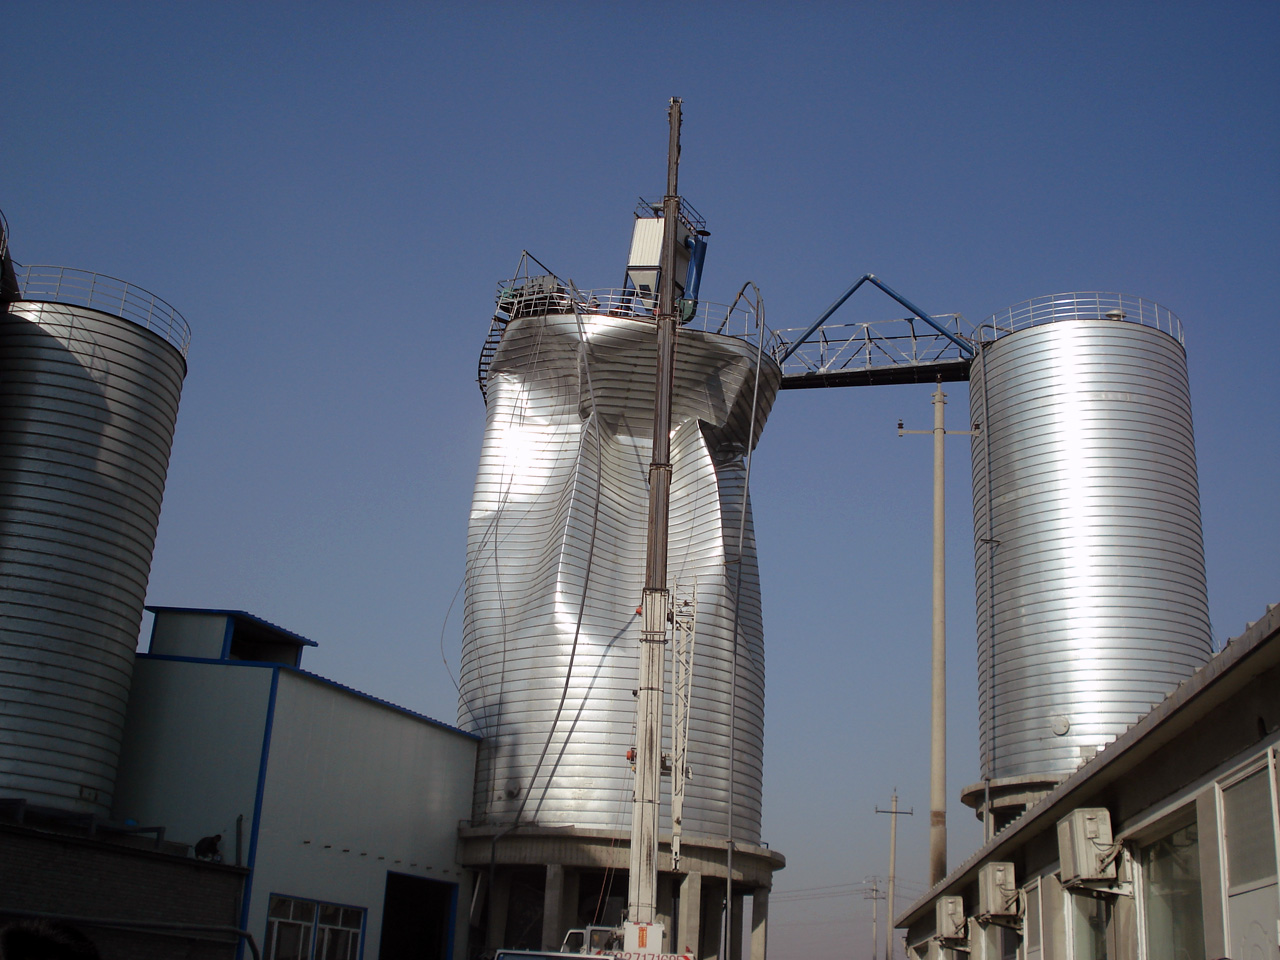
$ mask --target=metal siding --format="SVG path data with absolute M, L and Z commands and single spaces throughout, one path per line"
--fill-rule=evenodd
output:
M 142 824 L 164 824 L 167 839 L 194 845 L 201 837 L 221 833 L 224 861 L 235 862 L 235 817 L 244 815 L 244 855 L 247 860 L 263 743 L 271 696 L 271 669 L 206 663 L 140 655 L 134 669 L 112 814 L 117 821 L 133 819 Z
M 462 733 L 287 668 L 280 668 L 271 731 L 270 753 L 261 794 L 260 822 L 252 891 L 246 895 L 246 928 L 259 937 L 266 928 L 268 896 L 272 892 L 365 908 L 368 912 L 362 943 L 365 956 L 378 956 L 386 876 L 391 871 L 462 886 L 463 895 L 470 895 L 470 880 L 456 861 L 457 824 L 467 818 L 474 775 L 476 741 Z
M 107 814 L 110 810 L 120 738 L 185 363 L 178 351 L 158 335 L 131 322 L 84 307 L 23 301 L 9 304 L 0 321 L 0 703 L 0 793 L 80 811 Z
M 566 314 L 519 319 L 509 324 L 490 370 L 486 430 L 470 520 L 459 723 L 482 735 L 473 814 L 477 820 L 506 824 L 520 813 L 524 821 L 623 830 L 629 823 L 634 774 L 624 755 L 634 742 L 639 604 L 643 587 L 653 404 L 653 323 L 637 319 Z M 781 377 L 772 360 L 763 361 L 755 437 L 748 438 L 756 347 L 745 341 L 682 328 L 677 342 L 673 415 L 669 577 L 679 583 L 698 582 L 698 616 L 690 740 L 691 779 L 686 786 L 683 828 L 687 834 L 724 835 L 728 797 L 733 592 L 745 451 L 762 429 Z M 759 841 L 763 743 L 764 668 L 758 568 L 748 503 L 742 586 L 737 696 L 735 831 L 739 840 Z M 573 659 L 565 706 L 540 769 L 539 764 Z M 670 745 L 670 697 L 668 693 L 663 750 Z M 582 621 L 575 654 L 572 647 L 581 606 Z
M 1171 334 L 1123 320 L 1062 318 L 985 343 L 971 373 L 971 415 L 983 428 L 972 442 L 981 737 L 985 777 L 1065 776 L 1093 749 L 1112 741 L 1212 654 L 1189 391 L 1184 349 Z M 1050 725 L 1060 715 L 1071 721 L 1066 735 L 1054 735 Z

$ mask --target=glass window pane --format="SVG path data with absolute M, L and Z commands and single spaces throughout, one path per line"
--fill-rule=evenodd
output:
M 293 919 L 300 921 L 309 922 L 314 921 L 316 904 L 310 901 L 296 900 L 292 902 L 294 906 L 293 913 Z
M 1229 888 L 1234 889 L 1276 876 L 1276 849 L 1269 783 L 1265 767 L 1223 790 L 1224 830 L 1227 852 Z
M 342 926 L 359 931 L 361 924 L 362 910 L 355 908 L 344 908 L 342 912 Z
M 307 960 L 310 928 L 295 923 L 277 922 L 276 927 L 276 936 L 270 956 L 270 960 Z
M 324 931 L 325 939 L 323 950 L 317 948 L 317 960 L 349 960 L 355 956 L 355 948 L 357 937 L 352 931 L 334 928 L 330 928 Z
M 336 926 L 339 922 L 341 914 L 341 908 L 337 906 L 328 904 L 322 904 L 319 908 L 319 922 L 323 924 Z
M 1000 956 L 1001 960 L 1017 960 L 1021 939 L 1017 931 L 1004 927 L 999 927 Z
M 1205 960 L 1197 825 L 1193 822 L 1141 849 L 1143 907 L 1146 920 L 1147 950 L 1149 958 L 1176 957 L 1182 960 Z
M 1107 960 L 1106 935 L 1110 912 L 1109 905 L 1105 900 L 1086 895 L 1072 894 L 1070 898 L 1072 906 L 1072 921 L 1074 949 L 1073 960 Z
M 269 917 L 287 919 L 290 917 L 290 908 L 291 902 L 288 898 L 272 895 L 269 901 Z

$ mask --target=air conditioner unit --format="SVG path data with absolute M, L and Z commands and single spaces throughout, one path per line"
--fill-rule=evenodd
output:
M 1109 811 L 1105 808 L 1079 808 L 1057 823 L 1061 881 L 1065 887 L 1085 881 L 1111 880 L 1117 876 L 1113 855 L 1114 847 Z
M 944 940 L 963 940 L 967 938 L 967 927 L 963 899 L 959 896 L 945 896 L 939 898 L 935 905 L 937 938 Z
M 980 867 L 978 879 L 978 917 L 1009 917 L 1018 915 L 1018 895 L 1013 864 L 1006 862 L 990 862 Z

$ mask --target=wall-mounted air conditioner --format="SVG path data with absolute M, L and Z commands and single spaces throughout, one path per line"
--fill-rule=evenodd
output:
M 1066 887 L 1086 881 L 1110 880 L 1116 878 L 1115 853 L 1109 811 L 1105 808 L 1079 808 L 1061 820 L 1057 826 L 1061 881 Z
M 944 940 L 967 940 L 967 929 L 963 898 L 959 896 L 944 896 L 939 898 L 935 905 L 937 938 Z
M 980 867 L 978 879 L 978 917 L 1015 917 L 1019 914 L 1018 895 L 1013 864 L 1006 862 L 990 862 Z

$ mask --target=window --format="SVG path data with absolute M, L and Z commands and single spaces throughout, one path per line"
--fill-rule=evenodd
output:
M 1276 802 L 1273 792 L 1273 757 L 1270 751 L 1262 764 L 1223 784 L 1221 791 L 1221 810 L 1227 898 L 1228 955 L 1234 957 L 1273 956 L 1280 917 L 1280 900 L 1277 895 Z
M 1039 881 L 1034 881 L 1025 888 L 1025 917 L 1024 921 L 1025 941 L 1025 951 L 1027 960 L 1041 960 L 1042 956 L 1041 931 L 1041 916 L 1040 885 Z
M 1145 919 L 1146 955 L 1151 960 L 1170 958 L 1177 960 L 1205 960 L 1198 835 L 1197 823 L 1192 822 L 1140 848 L 1142 905 Z
M 360 938 L 365 910 L 360 908 L 274 895 L 270 896 L 264 956 L 269 960 L 355 960 L 359 955 Z
M 1072 930 L 1073 960 L 1109 960 L 1107 937 L 1111 916 L 1111 902 L 1107 899 L 1081 894 L 1072 894 L 1069 898 L 1071 905 L 1070 913 Z

